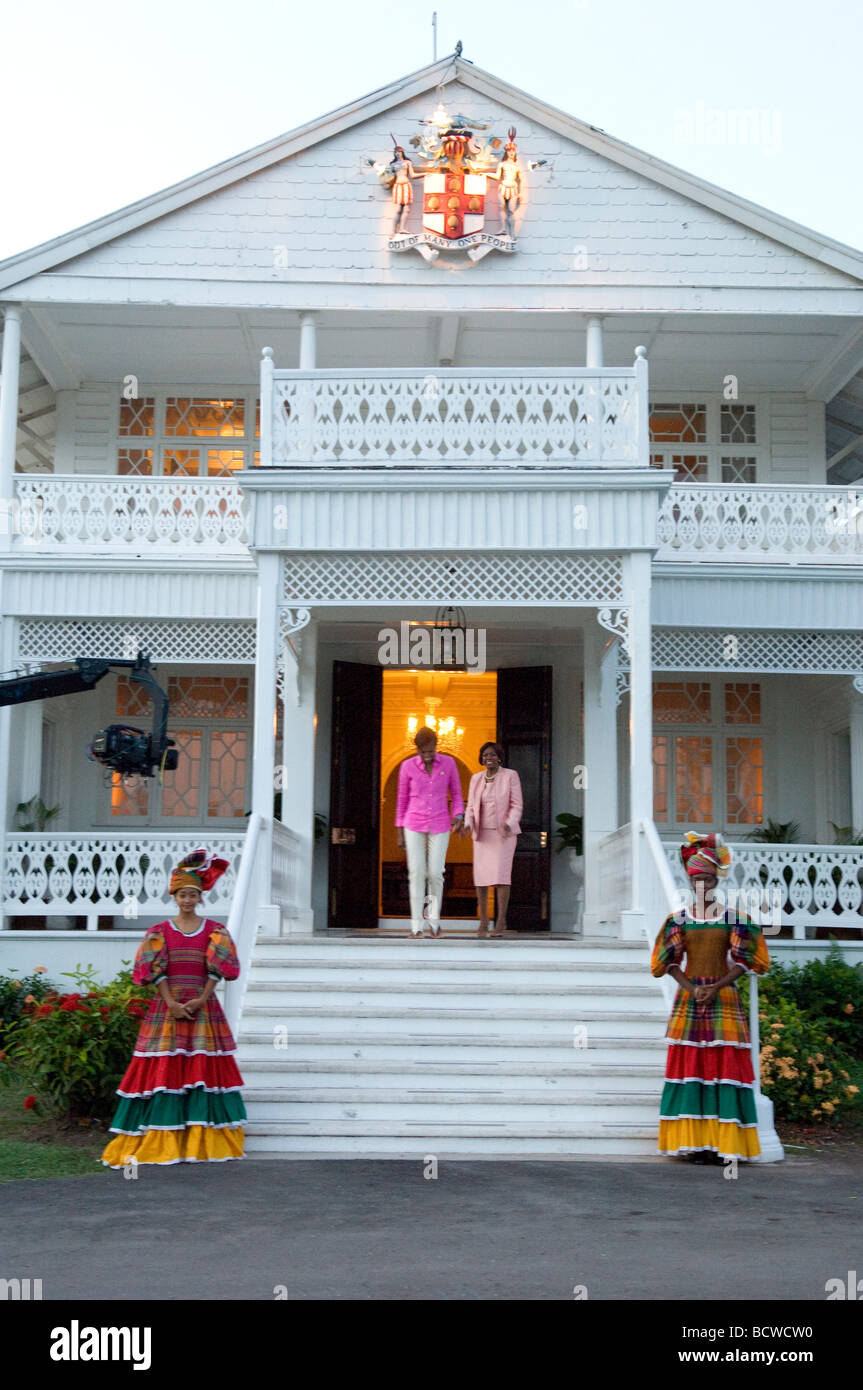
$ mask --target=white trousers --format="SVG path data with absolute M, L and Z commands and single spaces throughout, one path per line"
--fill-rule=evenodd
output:
M 428 900 L 428 921 L 434 925 L 439 925 L 442 904 L 444 867 L 450 832 L 418 832 L 405 828 L 404 833 L 407 855 L 411 917 L 414 931 L 423 927 L 423 910 Z

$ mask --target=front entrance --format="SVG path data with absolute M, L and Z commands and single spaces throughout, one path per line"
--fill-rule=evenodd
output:
M 465 799 L 471 775 L 479 769 L 478 750 L 486 740 L 502 744 L 505 764 L 519 772 L 524 798 L 522 825 L 514 861 L 508 923 L 513 930 L 546 931 L 550 929 L 551 715 L 551 667 L 504 668 L 496 672 L 399 671 L 338 660 L 333 665 L 331 797 L 330 802 L 328 926 L 341 929 L 371 929 L 382 919 L 410 922 L 405 856 L 397 850 L 394 818 L 399 764 L 413 752 L 412 736 L 419 724 L 435 721 L 440 751 L 455 756 Z M 442 920 L 477 918 L 472 869 L 472 841 L 452 835 L 448 846 Z

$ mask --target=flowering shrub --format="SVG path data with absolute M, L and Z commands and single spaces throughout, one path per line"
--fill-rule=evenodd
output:
M 805 1013 L 821 1021 L 840 1046 L 856 1057 L 863 1057 L 863 975 L 859 967 L 852 967 L 844 961 L 840 950 L 834 941 L 825 960 L 811 960 L 801 967 L 773 965 L 760 987 L 761 997 L 770 1000 L 781 997 L 791 1000 Z
M 847 1067 L 848 1057 L 829 1030 L 833 1023 L 826 1024 L 807 1014 L 791 999 L 777 996 L 760 1000 L 761 1084 L 765 1095 L 773 1101 L 776 1117 L 796 1121 L 831 1120 L 858 1103 L 858 1088 L 851 1084 Z
M 68 972 L 78 989 L 64 994 L 50 989 L 41 1000 L 22 1005 L 21 1016 L 7 1037 L 7 1054 L 38 1097 L 44 1097 L 55 1114 L 68 1118 L 90 1117 L 106 1119 L 112 1115 L 116 1102 L 114 1091 L 130 1060 L 142 1016 L 146 1014 L 149 1003 L 126 968 L 104 987 L 96 982 L 92 970 Z
M 0 1045 L 6 1032 L 28 1009 L 27 1000 L 38 1002 L 44 999 L 51 986 L 47 979 L 45 967 L 37 967 L 33 973 L 27 976 L 19 975 L 0 975 Z

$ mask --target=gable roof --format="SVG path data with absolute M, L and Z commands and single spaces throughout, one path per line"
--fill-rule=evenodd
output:
M 79 228 L 0 262 L 0 292 L 64 263 L 294 155 L 411 98 L 457 80 L 488 99 L 495 99 L 555 132 L 620 165 L 690 199 L 825 266 L 863 281 L 863 252 L 822 235 L 654 157 L 521 91 L 461 58 L 448 57 L 311 122 Z

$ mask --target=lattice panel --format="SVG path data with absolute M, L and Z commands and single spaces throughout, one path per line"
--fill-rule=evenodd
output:
M 425 555 L 412 552 L 408 554 L 296 555 L 283 557 L 282 600 L 283 604 L 388 603 L 536 603 L 573 606 L 620 602 L 622 591 L 621 563 L 617 556 L 578 555 L 546 553 L 462 553 Z
M 255 663 L 255 623 L 241 620 L 206 621 L 132 620 L 23 619 L 19 625 L 18 660 L 44 662 L 73 660 L 77 657 L 116 659 L 133 659 L 139 648 L 148 653 L 152 661 L 186 661 L 200 664 Z
M 652 664 L 654 671 L 698 671 L 819 674 L 857 674 L 863 671 L 863 632 L 800 632 L 776 630 L 743 630 L 654 628 Z

